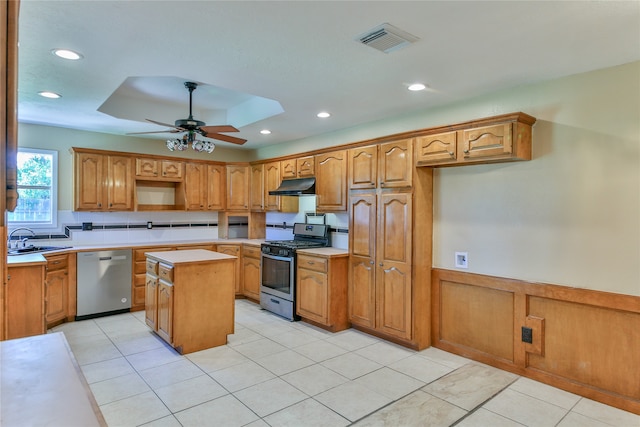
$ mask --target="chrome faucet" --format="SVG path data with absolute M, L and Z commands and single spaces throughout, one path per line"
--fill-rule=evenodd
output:
M 19 227 L 10 232 L 9 236 L 8 237 L 7 246 L 10 250 L 11 248 L 11 243 L 13 235 L 18 231 L 23 230 L 27 231 L 31 233 L 31 237 L 35 237 L 36 233 L 32 230 L 28 228 L 24 227 Z M 16 247 L 25 247 L 26 243 L 29 238 L 30 237 L 25 237 L 16 242 Z

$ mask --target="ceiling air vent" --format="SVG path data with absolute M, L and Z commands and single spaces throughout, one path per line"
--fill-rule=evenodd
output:
M 356 40 L 357 40 L 366 45 L 386 53 L 398 50 L 420 39 L 387 23 L 385 23 L 357 37 Z

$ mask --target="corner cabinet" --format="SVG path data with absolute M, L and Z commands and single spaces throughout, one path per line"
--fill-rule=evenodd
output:
M 315 162 L 316 189 L 317 199 L 316 209 L 321 212 L 346 212 L 348 200 L 347 187 L 347 150 L 341 150 L 322 154 L 316 155 Z
M 128 211 L 133 210 L 134 200 L 133 158 L 128 156 L 106 155 L 93 152 L 84 152 L 74 151 L 74 170 L 75 174 L 74 193 L 74 208 L 78 211 Z
M 450 126 L 443 128 L 436 128 L 423 135 L 416 138 L 415 159 L 417 166 L 457 166 L 467 164 L 503 162 L 523 160 L 531 160 L 532 127 L 536 119 L 524 113 L 514 113 Z

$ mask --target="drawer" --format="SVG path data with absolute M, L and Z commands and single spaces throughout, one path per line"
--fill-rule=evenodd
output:
M 317 257 L 299 254 L 297 258 L 298 262 L 298 268 L 302 268 L 315 271 L 322 272 L 328 272 L 328 259 L 324 258 Z
M 261 252 L 260 248 L 256 247 L 244 246 L 243 249 L 243 257 L 249 257 L 259 259 L 261 256 Z
M 48 271 L 63 270 L 68 268 L 68 254 L 62 255 L 52 255 L 46 256 L 47 261 L 46 270 Z
M 155 260 L 151 259 L 147 259 L 146 262 L 146 272 L 157 276 L 158 274 L 158 266 L 159 262 Z
M 159 264 L 159 268 L 158 266 L 159 273 L 158 275 L 160 279 L 170 283 L 173 283 L 173 275 L 174 271 L 172 266 L 166 264 L 160 263 Z
M 217 252 L 223 253 L 229 255 L 235 256 L 239 256 L 240 254 L 240 246 L 238 245 L 218 245 L 217 248 Z

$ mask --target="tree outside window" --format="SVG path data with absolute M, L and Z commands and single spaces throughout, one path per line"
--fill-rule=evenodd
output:
M 26 148 L 19 148 L 17 158 L 18 203 L 15 211 L 7 213 L 10 225 L 16 226 L 23 225 L 33 227 L 56 227 L 57 199 L 57 151 Z

